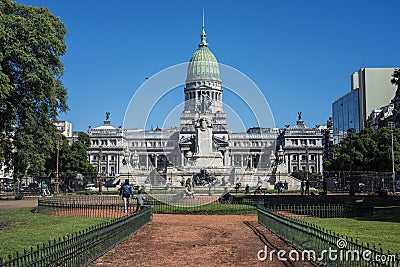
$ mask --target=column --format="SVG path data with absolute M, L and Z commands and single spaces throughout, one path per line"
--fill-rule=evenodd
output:
M 322 155 L 320 154 L 318 154 L 318 172 L 322 172 L 323 167 L 322 166 L 323 160 L 322 159 Z
M 298 156 L 298 169 L 299 171 L 302 170 L 301 161 L 301 153 L 299 153 Z
M 243 163 L 244 159 L 243 154 L 241 154 L 241 168 L 243 168 Z

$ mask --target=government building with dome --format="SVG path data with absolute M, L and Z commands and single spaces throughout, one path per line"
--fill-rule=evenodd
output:
M 141 129 L 125 129 L 121 127 L 113 127 L 108 112 L 103 125 L 96 127 L 89 127 L 88 131 L 92 144 L 88 151 L 90 163 L 98 169 L 101 180 L 115 183 L 129 178 L 132 183 L 145 187 L 176 187 L 183 186 L 184 182 L 200 173 L 206 173 L 215 178 L 212 186 L 219 187 L 233 186 L 240 182 L 242 186 L 248 185 L 252 188 L 260 187 L 268 189 L 274 188 L 275 184 L 280 181 L 288 184 L 289 189 L 299 189 L 301 181 L 289 175 L 294 171 L 305 170 L 316 173 L 322 173 L 323 137 L 321 128 L 310 128 L 304 125 L 299 111 L 296 125 L 292 127 L 288 126 L 282 129 L 257 127 L 251 128 L 244 132 L 230 132 L 223 107 L 223 81 L 221 81 L 219 65 L 215 56 L 210 50 L 206 40 L 206 34 L 203 25 L 199 44 L 188 65 L 185 86 L 181 96 L 184 100 L 184 107 L 180 117 L 180 127 L 167 129 L 154 128 L 149 130 Z

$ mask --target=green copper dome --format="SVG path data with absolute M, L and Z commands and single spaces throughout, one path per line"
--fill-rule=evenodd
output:
M 209 49 L 206 40 L 206 34 L 204 30 L 204 26 L 202 26 L 201 41 L 198 46 L 199 47 L 195 52 L 190 60 L 187 72 L 187 76 L 186 83 L 199 80 L 204 80 L 221 81 L 220 78 L 219 66 L 217 60 L 213 54 Z

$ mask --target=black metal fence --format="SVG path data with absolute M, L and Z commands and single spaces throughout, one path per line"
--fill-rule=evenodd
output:
M 315 259 L 321 262 L 325 262 L 329 266 L 400 266 L 400 259 L 398 253 L 394 254 L 389 251 L 385 252 L 381 248 L 379 249 L 374 245 L 359 243 L 357 239 L 349 238 L 342 236 L 313 224 L 279 214 L 278 210 L 270 210 L 258 208 L 258 222 L 270 230 L 275 234 L 292 244 L 298 249 L 300 249 L 301 253 L 291 253 L 291 260 L 304 260 Z M 317 206 L 312 209 L 317 209 Z
M 380 194 L 391 191 L 395 188 L 398 192 L 400 189 L 400 185 L 393 182 L 398 181 L 399 177 L 397 174 L 394 178 L 392 175 L 392 172 L 384 172 L 362 171 L 329 171 L 331 172 L 325 171 L 323 175 L 324 175 L 324 179 L 327 183 L 328 190 L 333 192 L 342 191 L 346 192 L 350 190 L 350 183 L 353 183 L 354 190 L 358 193 L 376 193 Z M 318 185 L 322 188 L 321 184 Z
M 23 266 L 33 266 L 37 267 L 60 266 L 70 267 L 81 266 L 85 266 L 99 257 L 111 249 L 147 223 L 152 219 L 152 211 L 150 207 L 145 207 L 141 212 L 116 219 L 114 219 L 110 222 L 97 225 L 84 231 L 69 235 L 61 239 L 51 241 L 47 244 L 39 245 L 35 248 L 31 247 L 30 250 L 25 250 L 22 254 L 17 253 L 14 257 L 10 255 L 8 259 L 0 259 L 0 266 L 10 267 Z M 47 204 L 46 208 L 50 207 Z
M 38 200 L 38 212 L 42 214 L 46 214 L 66 216 L 92 217 L 113 218 L 121 217 L 136 211 L 136 200 L 134 199 L 130 201 L 127 214 L 124 210 L 123 202 L 120 196 L 110 196 L 94 195 L 92 196 L 80 196 L 64 197 L 44 198 Z
M 94 195 L 92 196 L 84 196 L 44 198 L 38 200 L 38 212 L 42 214 L 47 214 L 67 216 L 96 217 L 113 218 L 125 216 L 124 209 L 121 197 L 117 196 L 104 196 Z M 169 203 L 155 198 L 150 195 L 146 195 L 145 205 L 153 207 L 153 213 L 180 214 L 240 214 L 257 213 L 256 206 L 264 204 L 264 200 L 251 200 L 231 197 L 229 200 L 222 200 L 217 198 L 214 201 L 208 202 L 201 198 L 188 198 L 178 203 Z M 128 210 L 128 214 L 132 213 L 136 211 L 136 199 L 131 200 Z
M 256 200 L 237 199 L 231 198 L 228 200 L 217 200 L 207 203 L 200 199 L 189 199 L 184 205 L 180 205 L 172 204 L 161 201 L 154 198 L 147 197 L 145 204 L 152 206 L 154 213 L 173 214 L 256 214 L 257 210 L 256 206 L 261 203 L 263 203 L 263 201 L 260 202 Z
M 346 213 L 346 209 L 344 205 L 340 204 L 327 204 L 317 205 L 299 204 L 295 205 L 291 204 L 283 204 L 279 205 L 269 205 L 264 208 L 274 213 L 280 214 L 288 217 L 295 218 L 315 217 L 324 218 L 330 218 L 345 217 Z

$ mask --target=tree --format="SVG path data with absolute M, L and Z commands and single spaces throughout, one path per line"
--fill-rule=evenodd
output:
M 344 138 L 334 149 L 334 159 L 326 160 L 324 163 L 324 169 L 327 171 L 350 171 L 350 164 L 353 171 L 368 171 L 391 172 L 392 168 L 391 151 L 391 129 L 384 127 L 376 131 L 370 128 L 366 128 L 357 133 L 353 134 L 352 138 L 348 137 Z M 398 128 L 393 131 L 395 166 L 395 170 L 400 170 L 400 129 Z
M 400 69 L 395 69 L 393 74 L 392 75 L 393 79 L 392 77 L 391 82 L 392 84 L 397 86 L 397 90 L 396 95 L 400 95 L 399 89 L 400 87 Z
M 394 99 L 392 101 L 393 105 L 394 103 L 394 108 L 393 121 L 395 125 L 395 127 L 400 127 L 400 115 L 398 111 L 400 110 L 400 69 L 395 69 L 393 74 L 392 75 L 391 83 L 397 87 Z
M 63 23 L 45 8 L 30 7 L 14 3 L 10 0 L 1 0 L 0 5 L 0 130 L 0 161 L 12 166 L 14 170 L 14 175 L 23 174 L 34 174 L 39 175 L 45 173 L 45 163 L 54 149 L 56 137 L 56 129 L 50 121 L 56 120 L 58 114 L 68 109 L 66 102 L 67 92 L 61 81 L 64 70 L 60 57 L 66 53 L 66 45 L 64 39 L 67 32 Z
M 66 137 L 60 134 L 61 139 L 60 146 L 58 167 L 60 180 L 62 185 L 67 185 L 72 186 L 70 183 L 76 178 L 78 174 L 82 174 L 85 178 L 92 179 L 97 176 L 97 170 L 89 163 L 87 155 L 87 150 L 90 146 L 90 136 L 83 132 L 79 132 L 77 140 L 70 144 Z M 56 168 L 56 150 L 54 149 L 50 158 L 48 159 L 46 164 L 48 171 L 54 173 Z

